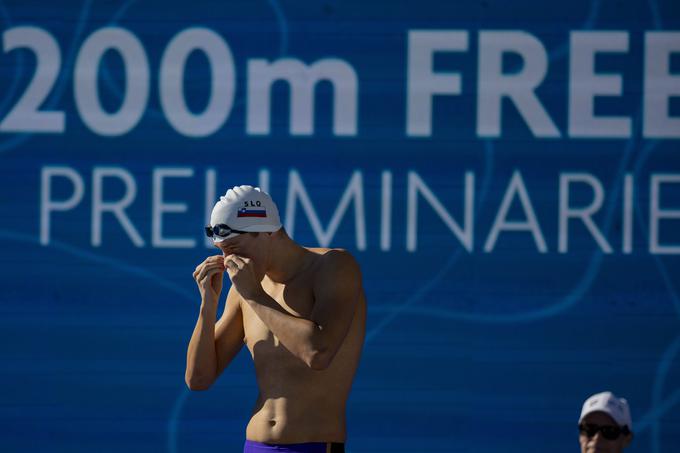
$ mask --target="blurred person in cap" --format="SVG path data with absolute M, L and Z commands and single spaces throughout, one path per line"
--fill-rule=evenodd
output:
M 586 400 L 582 408 L 579 420 L 579 441 L 581 448 L 581 453 L 619 453 L 631 443 L 633 437 L 632 428 L 632 423 L 629 406 L 626 399 L 615 396 L 612 392 L 607 391 L 593 395 Z
M 212 385 L 245 344 L 253 359 L 260 392 L 246 430 L 245 453 L 265 452 L 328 453 L 343 452 L 346 438 L 345 406 L 359 360 L 365 333 L 366 305 L 358 263 L 347 251 L 340 249 L 303 247 L 292 240 L 281 225 L 278 209 L 269 195 L 258 188 L 244 185 L 229 189 L 214 206 L 206 233 L 222 253 L 208 257 L 196 267 L 193 275 L 201 296 L 200 313 L 187 350 L 186 383 L 191 390 L 206 390 Z M 222 316 L 217 320 L 219 298 L 225 271 L 231 282 Z

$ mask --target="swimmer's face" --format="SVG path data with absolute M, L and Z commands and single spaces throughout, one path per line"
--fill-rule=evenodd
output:
M 256 263 L 265 263 L 268 255 L 268 249 L 270 234 L 266 233 L 241 233 L 234 237 L 221 242 L 215 243 L 216 247 L 221 250 L 224 256 L 232 254 L 249 258 Z
M 613 440 L 609 440 L 603 437 L 601 432 L 597 432 L 593 437 L 588 437 L 586 433 L 580 433 L 579 437 L 579 441 L 581 449 L 581 453 L 621 453 L 623 449 L 629 445 L 632 439 L 632 433 L 626 435 L 620 434 L 618 438 Z M 594 412 L 584 417 L 582 423 L 603 426 L 618 426 L 613 418 L 607 414 L 602 412 Z

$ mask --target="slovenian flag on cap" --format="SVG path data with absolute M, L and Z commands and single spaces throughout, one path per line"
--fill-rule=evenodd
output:
M 252 209 L 242 208 L 237 211 L 237 216 L 238 218 L 245 217 L 254 217 L 265 218 L 267 217 L 265 209 Z

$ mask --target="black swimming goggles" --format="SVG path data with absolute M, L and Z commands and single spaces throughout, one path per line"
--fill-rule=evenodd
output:
M 223 239 L 230 235 L 230 234 L 235 233 L 241 234 L 246 233 L 246 231 L 236 230 L 232 228 L 225 224 L 218 224 L 214 226 L 206 226 L 205 229 L 206 235 L 214 240 L 218 238 Z
M 630 431 L 626 425 L 622 428 L 618 426 L 608 425 L 600 425 L 589 423 L 582 423 L 578 425 L 580 434 L 585 434 L 589 438 L 593 438 L 599 431 L 602 435 L 602 437 L 608 440 L 615 440 L 619 438 L 621 434 L 626 435 L 630 433 Z

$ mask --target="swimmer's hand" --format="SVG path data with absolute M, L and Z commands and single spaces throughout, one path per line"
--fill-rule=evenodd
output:
M 207 258 L 200 264 L 196 268 L 192 276 L 196 282 L 203 301 L 209 303 L 218 303 L 218 299 L 222 289 L 223 281 L 224 263 L 222 255 L 215 255 Z
M 250 258 L 231 254 L 224 257 L 223 263 L 234 287 L 244 299 L 253 299 L 264 292 L 260 280 L 262 280 L 257 278 L 254 264 Z

